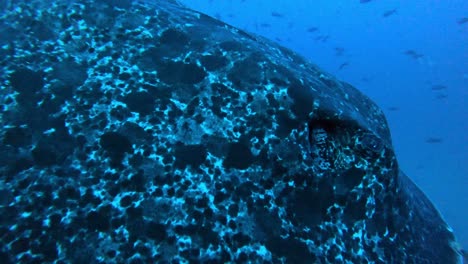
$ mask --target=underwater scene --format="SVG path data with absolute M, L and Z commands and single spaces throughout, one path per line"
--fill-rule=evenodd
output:
M 468 2 L 464 0 L 443 1 L 359 0 L 274 1 L 254 0 L 0 0 L 0 263 L 374 263 L 467 263 L 468 233 L 468 142 L 467 131 L 468 37 Z

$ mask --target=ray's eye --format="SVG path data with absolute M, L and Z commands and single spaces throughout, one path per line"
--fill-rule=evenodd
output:
M 309 122 L 309 134 L 310 154 L 312 158 L 316 159 L 316 163 L 325 162 L 330 165 L 333 165 L 334 155 L 335 155 L 336 137 L 336 133 L 338 130 L 337 124 L 330 120 L 313 120 Z M 321 166 L 325 168 L 328 168 L 328 166 Z
M 335 133 L 337 129 L 337 125 L 333 122 L 329 120 L 313 120 L 308 123 L 309 134 L 309 141 L 311 146 L 322 146 L 327 142 L 325 141 L 330 140 L 330 136 Z
M 322 145 L 326 143 L 327 137 L 327 132 L 322 128 L 314 128 L 310 133 L 310 137 L 309 139 L 311 144 L 320 145 Z

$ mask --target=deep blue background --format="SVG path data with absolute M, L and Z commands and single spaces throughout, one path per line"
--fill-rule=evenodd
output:
M 181 0 L 187 5 L 250 32 L 254 32 L 277 41 L 303 55 L 322 68 L 358 88 L 380 105 L 385 112 L 390 125 L 394 144 L 401 168 L 413 179 L 435 204 L 452 227 L 464 248 L 468 249 L 468 116 L 466 100 L 468 96 L 468 23 L 458 24 L 458 20 L 468 15 L 468 0 L 374 0 L 364 4 L 357 0 L 243 0 Z M 403 53 L 409 49 L 424 56 L 416 59 Z M 433 90 L 432 85 L 445 85 L 446 90 Z M 440 139 L 438 143 L 427 143 L 428 138 Z M 385 17 L 384 13 L 394 9 L 395 13 Z M 315 32 L 307 32 L 312 27 L 318 28 Z M 340 70 L 342 63 L 348 64 Z

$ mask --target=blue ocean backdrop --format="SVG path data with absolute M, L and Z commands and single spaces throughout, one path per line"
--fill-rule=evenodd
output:
M 468 106 L 468 0 L 414 0 L 410 1 L 396 0 L 293 0 L 182 0 L 181 2 L 194 9 L 215 17 L 234 26 L 269 38 L 299 53 L 323 69 L 356 87 L 376 102 L 384 111 L 390 126 L 394 145 L 400 166 L 430 198 L 454 230 L 463 248 L 468 249 Z

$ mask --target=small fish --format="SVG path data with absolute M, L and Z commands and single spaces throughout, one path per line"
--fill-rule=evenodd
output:
M 265 23 L 261 23 L 260 26 L 264 28 L 270 28 L 271 26 L 271 24 Z
M 365 76 L 361 78 L 361 81 L 365 83 L 367 83 L 371 81 L 372 80 L 368 77 L 365 77 Z
M 468 17 L 464 17 L 459 19 L 458 18 L 457 23 L 460 25 L 464 24 L 468 22 Z
M 372 1 L 373 0 L 360 0 L 361 5 L 363 3 L 368 3 Z
M 284 18 L 284 14 L 277 12 L 271 12 L 271 16 L 273 17 L 280 18 Z
M 338 56 L 342 56 L 345 50 L 344 48 L 340 47 L 335 47 L 335 55 Z
M 328 35 L 321 35 L 316 37 L 315 36 L 315 41 L 320 41 L 325 42 L 331 37 Z
M 389 112 L 390 111 L 394 111 L 392 112 L 397 111 L 401 108 L 394 106 L 390 106 L 392 107 L 388 107 Z
M 315 33 L 314 32 L 318 31 L 318 28 L 316 27 L 309 27 L 307 30 L 307 32 L 311 33 Z
M 447 98 L 449 96 L 446 94 L 438 94 L 436 97 L 436 99 L 440 99 L 439 100 Z
M 384 17 L 388 17 L 396 13 L 397 10 L 396 9 L 392 9 L 392 10 L 385 11 L 382 15 Z
M 349 65 L 349 63 L 347 62 L 345 62 L 340 65 L 338 70 L 341 70 L 345 67 Z
M 426 139 L 426 143 L 432 144 L 441 143 L 443 142 L 443 139 L 442 138 L 434 137 L 430 137 Z
M 433 85 L 431 88 L 431 90 L 436 91 L 446 90 L 448 88 L 444 85 L 437 84 L 439 85 Z
M 418 59 L 424 56 L 425 55 L 415 52 L 417 51 L 411 50 L 405 50 L 407 51 L 403 52 L 404 54 L 409 56 L 413 58 L 414 59 Z

